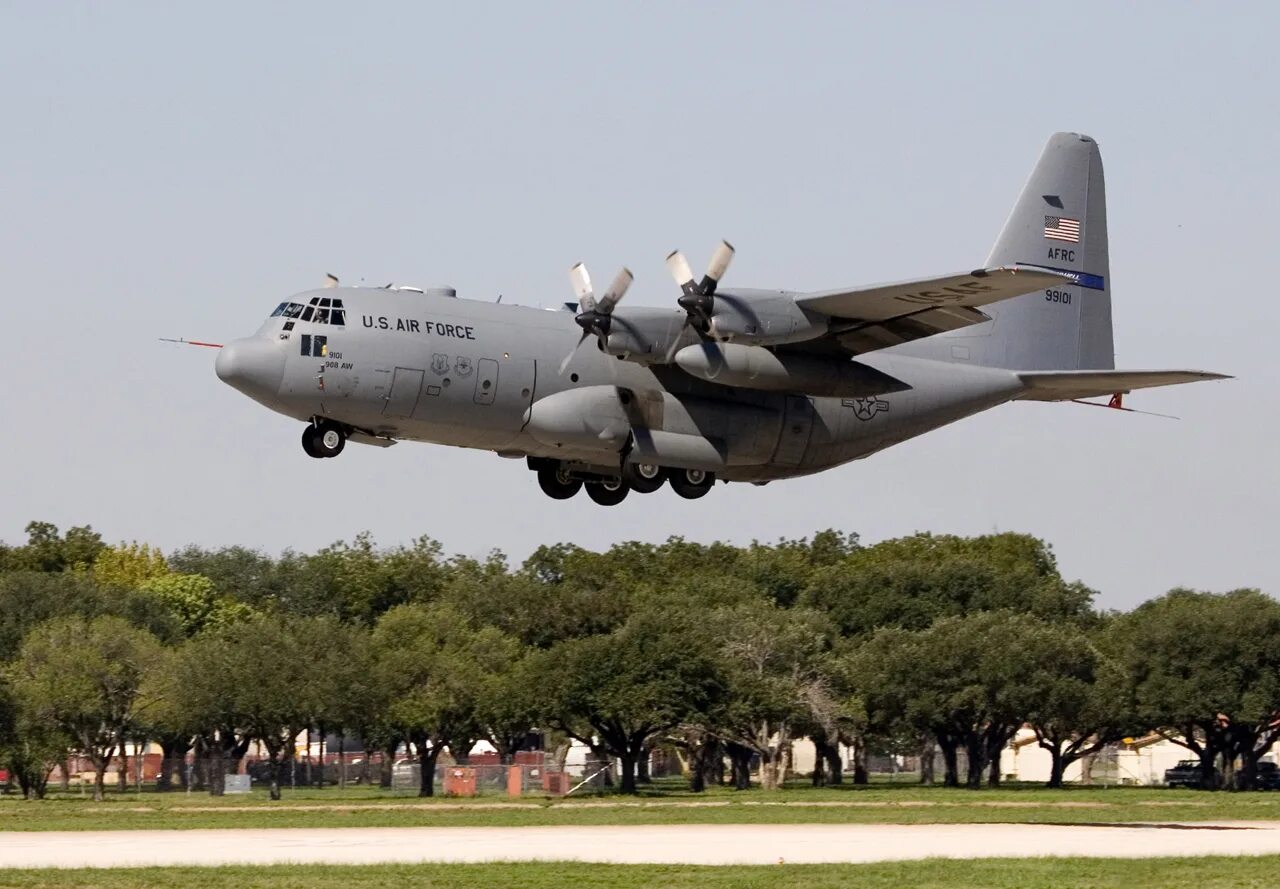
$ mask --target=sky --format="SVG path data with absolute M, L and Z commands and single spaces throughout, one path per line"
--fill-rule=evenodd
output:
M 366 530 L 387 547 L 428 534 L 450 551 L 477 556 L 497 548 L 519 561 L 540 544 L 567 541 L 598 550 L 622 540 L 770 541 L 838 527 L 870 542 L 911 533 L 1031 532 L 1052 543 L 1063 573 L 1100 591 L 1100 606 L 1125 609 L 1178 585 L 1220 591 L 1249 585 L 1279 595 L 1280 385 L 1276 350 L 1280 305 L 1272 281 L 1280 142 L 1279 8 L 1275 4 L 777 3 L 56 3 L 0 1 L 0 285 L 7 378 L 0 391 L 0 540 L 21 543 L 28 520 L 93 526 L 109 541 L 311 550 Z M 980 266 L 1049 134 L 1065 129 L 1097 138 L 1106 164 L 1117 367 L 1215 369 L 1238 379 L 1137 393 L 1127 403 L 1180 421 L 1054 404 L 1010 404 L 821 475 L 760 486 L 727 485 L 694 502 L 664 492 L 601 509 L 584 497 L 551 502 L 520 462 L 440 446 L 348 447 L 339 460 L 313 461 L 301 452 L 299 423 L 272 413 L 216 380 L 211 350 L 165 345 L 159 336 L 224 341 L 251 334 L 279 301 L 336 273 L 345 283 L 451 285 L 467 298 L 552 306 L 572 297 L 565 270 L 583 258 L 603 277 L 625 263 L 638 276 L 627 303 L 670 306 L 677 295 L 662 261 L 677 246 L 699 267 L 722 237 L 739 250 L 725 284 L 812 290 L 946 273 Z

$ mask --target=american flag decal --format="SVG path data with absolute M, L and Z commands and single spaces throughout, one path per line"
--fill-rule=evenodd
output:
M 1073 243 L 1080 243 L 1080 224 L 1079 220 L 1063 217 L 1045 216 L 1044 238 L 1065 241 Z

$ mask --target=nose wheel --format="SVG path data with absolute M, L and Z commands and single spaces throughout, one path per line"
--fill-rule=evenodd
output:
M 324 421 L 318 424 L 310 424 L 304 428 L 302 436 L 302 445 L 305 452 L 313 458 L 325 458 L 334 457 L 341 453 L 345 446 L 346 434 L 340 426 L 330 421 Z

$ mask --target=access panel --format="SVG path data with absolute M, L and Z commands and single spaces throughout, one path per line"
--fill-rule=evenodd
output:
M 418 369 L 395 367 L 391 388 L 383 412 L 384 416 L 402 418 L 411 417 L 419 399 L 425 371 Z

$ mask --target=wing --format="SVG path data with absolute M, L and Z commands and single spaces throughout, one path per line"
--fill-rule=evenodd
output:
M 1071 371 L 1033 371 L 1019 372 L 1018 376 L 1027 388 L 1019 398 L 1023 400 L 1060 401 L 1105 396 L 1134 390 L 1201 381 L 1229 379 L 1229 375 L 1190 370 L 1140 371 L 1091 370 Z
M 795 299 L 800 308 L 831 317 L 830 332 L 847 351 L 858 354 L 991 320 L 978 307 L 1049 287 L 1076 284 L 1077 275 L 1031 266 L 1008 266 L 918 280 L 805 294 Z

